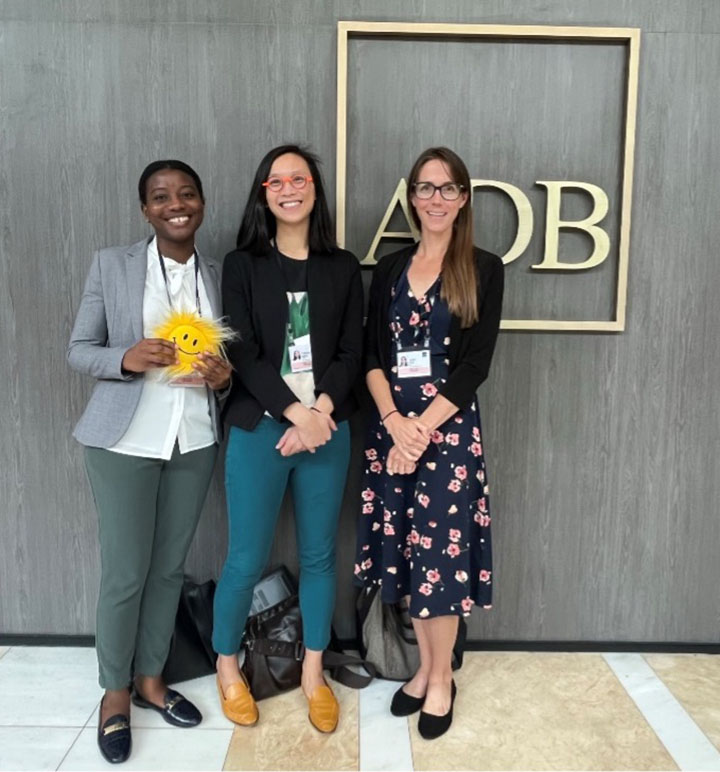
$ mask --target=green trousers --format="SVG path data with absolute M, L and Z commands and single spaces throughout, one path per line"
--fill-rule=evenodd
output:
M 183 580 L 184 563 L 198 522 L 209 485 L 217 453 L 216 445 L 181 455 L 176 444 L 170 461 L 119 454 L 102 448 L 85 447 L 86 466 L 98 514 L 101 561 L 101 580 L 97 611 L 96 638 L 100 686 L 108 690 L 127 687 L 134 674 L 152 676 L 161 674 L 168 654 Z

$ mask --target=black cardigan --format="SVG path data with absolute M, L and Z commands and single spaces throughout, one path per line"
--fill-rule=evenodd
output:
M 223 309 L 232 328 L 239 333 L 240 339 L 228 345 L 228 357 L 234 369 L 232 388 L 224 408 L 224 416 L 230 424 L 249 430 L 253 430 L 266 410 L 278 421 L 283 420 L 283 411 L 297 399 L 280 374 L 288 315 L 284 278 L 274 254 L 258 256 L 235 249 L 225 257 L 222 276 Z M 310 331 L 316 394 L 325 393 L 333 400 L 335 421 L 347 419 L 358 406 L 352 391 L 361 369 L 363 294 L 359 261 L 348 251 L 336 249 L 329 253 L 311 253 L 308 258 L 308 290 Z
M 468 328 L 462 329 L 459 317 L 451 314 L 449 357 L 449 376 L 446 383 L 438 388 L 438 392 L 460 409 L 467 407 L 472 401 L 479 386 L 487 377 L 499 329 L 504 285 L 504 265 L 498 256 L 474 247 L 477 264 L 479 320 Z M 370 290 L 364 362 L 365 371 L 382 368 L 389 381 L 392 361 L 388 314 L 391 300 L 391 290 L 417 249 L 416 244 L 383 257 L 375 268 Z

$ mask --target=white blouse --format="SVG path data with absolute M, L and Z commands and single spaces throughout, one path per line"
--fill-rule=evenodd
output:
M 210 446 L 215 442 L 209 409 L 209 394 L 206 388 L 169 386 L 164 376 L 164 368 L 154 368 L 145 372 L 141 397 L 129 427 L 121 438 L 110 450 L 122 454 L 170 460 L 176 440 L 181 454 Z M 153 337 L 153 332 L 164 320 L 170 311 L 164 278 L 160 267 L 156 239 L 152 239 L 147 248 L 147 268 L 143 302 L 143 333 L 146 338 Z M 185 264 L 163 257 L 168 282 L 167 287 L 175 310 L 194 311 L 196 306 L 195 285 L 195 254 Z M 205 317 L 212 317 L 212 311 L 201 275 L 198 271 L 198 288 L 201 311 Z

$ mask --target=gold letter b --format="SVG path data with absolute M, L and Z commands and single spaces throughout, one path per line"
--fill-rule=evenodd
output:
M 609 207 L 608 197 L 601 188 L 591 183 L 563 181 L 538 181 L 537 184 L 547 187 L 546 231 L 545 236 L 545 250 L 543 260 L 540 264 L 532 265 L 532 269 L 577 270 L 589 269 L 599 265 L 607 258 L 610 246 L 608 233 L 597 225 L 607 214 Z M 560 262 L 558 258 L 558 250 L 559 232 L 561 228 L 581 230 L 587 233 L 593 240 L 593 252 L 587 260 L 577 263 Z M 578 221 L 564 221 L 560 219 L 561 196 L 564 188 L 580 189 L 590 194 L 594 204 L 592 213 L 586 218 Z

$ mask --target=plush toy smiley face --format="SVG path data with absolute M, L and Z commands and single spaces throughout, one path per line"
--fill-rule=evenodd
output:
M 177 346 L 178 358 L 182 361 L 188 361 L 191 363 L 199 353 L 208 349 L 208 345 L 204 333 L 198 326 L 194 325 L 183 324 L 176 327 L 170 334 L 170 338 Z
M 155 331 L 153 336 L 176 343 L 178 363 L 167 368 L 169 377 L 174 377 L 192 374 L 194 371 L 192 366 L 200 353 L 207 352 L 217 355 L 221 353 L 223 342 L 233 336 L 232 332 L 217 321 L 200 317 L 196 312 L 179 312 L 173 311 Z

